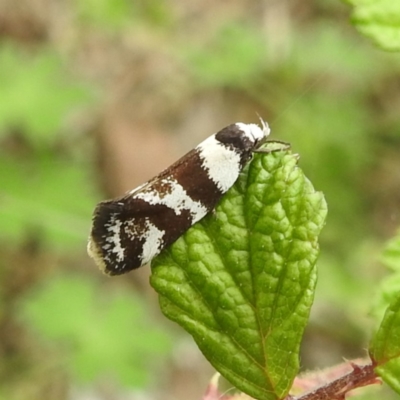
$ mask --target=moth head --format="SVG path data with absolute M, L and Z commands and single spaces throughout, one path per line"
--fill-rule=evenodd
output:
M 257 148 L 266 141 L 270 133 L 270 129 L 268 125 L 265 121 L 260 118 L 261 128 L 256 124 L 252 124 L 236 123 L 237 126 L 243 131 L 243 135 L 247 138 L 253 143 L 253 148 Z
M 247 124 L 239 122 L 228 126 L 220 131 L 215 135 L 216 139 L 225 145 L 234 148 L 240 152 L 248 152 L 258 148 L 266 141 L 270 133 L 270 129 L 267 123 L 260 119 L 262 125 L 261 129 L 257 124 Z

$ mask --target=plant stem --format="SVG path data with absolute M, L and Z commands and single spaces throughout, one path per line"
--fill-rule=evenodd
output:
M 350 391 L 360 387 L 372 384 L 381 383 L 381 382 L 373 369 L 377 366 L 372 363 L 365 365 L 358 365 L 351 362 L 352 371 L 306 394 L 294 399 L 299 400 L 344 400 L 347 393 Z

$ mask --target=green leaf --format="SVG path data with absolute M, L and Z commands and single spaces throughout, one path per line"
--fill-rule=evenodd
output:
M 371 357 L 378 365 L 376 368 L 376 372 L 382 377 L 385 382 L 393 388 L 396 392 L 400 393 L 400 296 L 398 296 L 390 305 L 387 310 L 380 326 L 371 343 L 370 349 Z
M 400 51 L 400 2 L 395 0 L 351 0 L 350 2 L 354 7 L 352 21 L 359 31 L 370 38 L 380 47 L 388 51 Z
M 321 193 L 316 192 L 297 166 L 297 156 L 283 151 L 269 154 L 257 154 L 228 193 L 223 197 L 216 210 L 190 229 L 169 248 L 164 251 L 153 261 L 151 283 L 160 296 L 160 303 L 163 313 L 186 329 L 192 336 L 205 356 L 220 373 L 239 389 L 257 399 L 273 399 L 282 398 L 288 393 L 299 366 L 298 354 L 301 339 L 313 299 L 316 276 L 315 265 L 318 253 L 317 239 L 326 217 L 326 204 Z

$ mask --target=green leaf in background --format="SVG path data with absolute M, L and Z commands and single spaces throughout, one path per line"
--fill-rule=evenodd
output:
M 127 0 L 93 0 L 79 1 L 80 0 L 74 2 L 77 10 L 77 16 L 84 21 L 97 26 L 100 28 L 105 29 L 110 28 L 114 30 L 125 27 L 133 21 L 132 18 L 134 14 L 134 3 Z
M 72 111 L 93 100 L 91 90 L 76 80 L 68 79 L 60 58 L 54 53 L 44 51 L 33 57 L 22 52 L 15 46 L 8 45 L 0 47 L 0 134 L 9 132 L 10 127 L 19 131 L 28 139 L 29 143 L 36 147 L 53 143 L 65 121 L 67 115 Z
M 152 28 L 169 27 L 174 19 L 174 9 L 168 1 L 164 0 L 147 0 L 143 2 L 124 0 L 84 0 L 86 1 L 75 0 L 75 6 L 77 10 L 76 15 L 79 21 L 81 21 L 86 25 L 97 28 L 101 34 L 110 33 L 117 34 L 139 26 L 151 26 Z
M 171 348 L 171 342 L 166 334 L 152 325 L 145 307 L 130 291 L 121 289 L 121 286 L 116 286 L 114 291 L 96 284 L 91 280 L 80 276 L 66 275 L 51 279 L 36 290 L 23 304 L 22 314 L 31 327 L 43 337 L 63 344 L 65 363 L 74 376 L 82 382 L 90 382 L 96 378 L 111 377 L 117 380 L 123 385 L 141 387 L 149 383 L 152 367 L 160 365 L 160 357 L 165 356 Z
M 400 292 L 400 231 L 397 235 L 390 239 L 384 248 L 381 259 L 382 263 L 389 269 L 391 270 L 391 273 L 380 282 L 373 308 L 372 313 L 376 317 L 378 322 L 380 322 L 389 305 L 395 300 Z
M 354 7 L 352 18 L 353 23 L 360 32 L 369 37 L 380 47 L 388 51 L 400 51 L 400 2 L 397 0 L 349 0 Z
M 190 69 L 194 76 L 194 82 L 202 86 L 225 86 L 242 87 L 260 73 L 263 67 L 264 58 L 263 54 L 260 50 L 264 45 L 261 33 L 251 27 L 235 23 L 221 27 L 209 42 L 199 46 L 195 44 L 188 48 L 186 41 L 183 47 L 179 49 L 180 53 L 184 55 Z
M 376 372 L 382 377 L 385 382 L 393 388 L 396 392 L 400 394 L 400 295 L 391 303 L 387 310 L 380 326 L 371 343 L 370 349 L 371 357 L 378 365 L 376 368 Z
M 257 154 L 233 187 L 223 198 L 215 211 L 194 226 L 168 249 L 155 259 L 152 265 L 151 283 L 160 296 L 160 304 L 164 314 L 181 325 L 190 333 L 205 356 L 220 373 L 239 389 L 257 399 L 281 399 L 288 393 L 299 366 L 299 346 L 312 302 L 316 278 L 315 265 L 318 253 L 317 239 L 325 220 L 327 209 L 322 194 L 314 191 L 313 187 L 297 166 L 297 156 L 282 151 L 270 154 Z
M 66 250 L 77 247 L 82 248 L 82 244 L 86 239 L 88 233 L 93 206 L 96 202 L 96 198 L 90 186 L 90 177 L 88 168 L 86 163 L 75 158 L 57 158 L 52 151 L 38 151 L 34 156 L 16 159 L 0 151 L 0 168 L 3 172 L 0 176 L 0 192 L 2 204 L 0 208 L 0 219 L 3 225 L 0 234 L 0 239 L 9 242 L 20 242 L 27 239 L 30 235 L 43 240 L 45 244 L 53 249 Z
M 396 236 L 391 239 L 387 244 L 385 248 L 382 256 L 382 260 L 387 267 L 396 272 L 400 272 L 400 230 Z

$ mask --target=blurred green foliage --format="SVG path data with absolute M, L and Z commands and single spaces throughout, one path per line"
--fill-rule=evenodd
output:
M 62 345 L 58 354 L 60 364 L 66 363 L 74 377 L 81 383 L 86 383 L 99 379 L 114 380 L 125 386 L 144 387 L 152 380 L 149 375 L 150 368 L 159 365 L 160 356 L 168 354 L 171 344 L 167 336 L 157 328 L 153 327 L 145 306 L 131 291 L 120 287 L 110 291 L 86 277 L 70 274 L 52 278 L 29 296 L 28 301 L 24 302 L 21 314 L 43 338 L 57 340 Z
M 354 8 L 352 19 L 353 22 L 359 31 L 372 39 L 382 48 L 389 51 L 400 51 L 400 3 L 392 0 L 346 0 L 355 7 Z
M 386 245 L 382 254 L 382 263 L 387 267 L 390 272 L 391 273 L 380 282 L 379 287 L 374 304 L 373 313 L 379 323 L 381 321 L 386 310 L 389 305 L 396 297 L 400 291 L 400 231 Z
M 80 244 L 85 235 L 87 220 L 91 214 L 91 207 L 94 201 L 94 191 L 88 188 L 89 174 L 88 165 L 82 157 L 78 158 L 66 151 L 60 151 L 57 146 L 67 147 L 70 135 L 60 133 L 63 129 L 66 119 L 76 110 L 93 103 L 93 93 L 91 87 L 73 79 L 57 54 L 46 49 L 34 56 L 8 43 L 0 47 L 0 136 L 4 141 L 4 145 L 0 152 L 0 169 L 5 172 L 0 175 L 0 186 L 2 190 L 2 206 L 0 210 L 0 218 L 5 228 L 1 230 L 0 237 L 7 241 L 20 242 L 25 239 L 27 229 L 33 231 L 38 230 L 49 245 L 63 247 Z
M 123 34 L 125 30 L 129 30 L 138 25 L 158 27 L 169 26 L 171 22 L 171 14 L 167 0 L 155 0 L 137 1 L 133 2 L 128 0 L 90 0 L 82 1 L 76 0 L 74 4 L 79 22 L 85 25 L 100 29 L 103 33 L 118 33 Z
M 220 86 L 224 87 L 245 88 L 249 86 L 255 77 L 259 76 L 263 69 L 264 54 L 260 49 L 264 47 L 261 31 L 255 29 L 250 25 L 231 23 L 220 27 L 210 40 L 209 42 L 199 44 L 192 47 L 184 46 L 179 49 L 180 54 L 184 56 L 186 60 L 188 69 L 193 75 L 193 79 L 197 84 L 197 89 L 204 89 L 208 87 L 216 87 Z
M 0 218 L 6 228 L 0 232 L 4 240 L 17 243 L 26 239 L 30 232 L 35 232 L 35 236 L 45 245 L 55 250 L 59 249 L 64 251 L 81 245 L 87 236 L 88 222 L 91 218 L 91 213 L 96 197 L 88 185 L 89 175 L 87 164 L 80 160 L 55 156 L 54 152 L 49 149 L 35 152 L 34 156 L 30 155 L 17 162 L 15 158 L 8 154 L 2 154 L 0 158 L 0 169 L 8 172 L 0 175 L 0 185 L 3 191 Z
M 57 138 L 57 133 L 61 128 L 64 121 L 74 108 L 80 107 L 92 99 L 91 88 L 80 82 L 74 81 L 72 76 L 66 78 L 67 68 L 63 67 L 61 58 L 53 51 L 45 49 L 34 56 L 17 48 L 10 43 L 5 43 L 0 49 L 0 133 L 0 137 L 5 135 L 10 127 L 21 132 L 30 144 L 36 148 L 47 146 L 54 142 Z
M 134 16 L 134 4 L 125 0 L 95 0 L 79 1 L 80 0 L 74 2 L 78 16 L 84 24 L 93 24 L 101 29 L 112 28 L 116 29 L 125 27 L 133 22 Z

